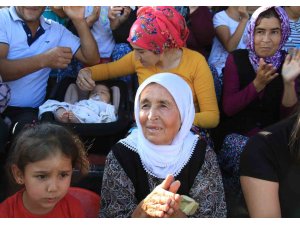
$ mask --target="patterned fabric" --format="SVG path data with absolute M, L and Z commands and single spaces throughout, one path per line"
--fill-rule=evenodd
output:
M 134 186 L 129 178 L 111 151 L 107 157 L 106 164 L 103 177 L 101 195 L 101 202 L 100 217 L 108 218 L 123 217 L 131 217 L 131 215 L 139 203 L 135 197 L 135 191 Z M 199 207 L 193 217 L 199 218 L 202 217 L 226 217 L 227 212 L 221 175 L 215 153 L 211 148 L 207 147 L 204 163 L 196 177 L 193 185 L 190 190 L 190 197 L 199 203 Z M 147 174 L 148 177 L 150 192 L 163 181 L 163 179 L 159 179 Z
M 10 97 L 11 95 L 9 86 L 3 82 L 2 83 L 2 79 L 0 75 L 0 113 L 1 113 L 5 110 L 10 99 Z
M 300 16 L 299 19 L 296 21 L 294 21 L 290 20 L 289 22 L 291 30 L 291 33 L 287 41 L 284 46 L 284 49 L 287 51 L 292 48 L 296 48 L 300 49 Z
M 226 193 L 233 192 L 237 192 L 235 193 L 241 192 L 241 188 L 239 178 L 240 157 L 249 138 L 245 136 L 237 134 L 230 134 L 225 137 L 224 142 L 222 148 L 218 154 L 218 159 L 221 170 L 222 171 L 224 187 Z
M 210 64 L 208 64 L 212 74 L 214 82 L 215 90 L 218 103 L 220 103 L 222 93 L 223 81 L 223 73 L 220 73 L 220 75 L 214 65 L 209 63 Z
M 132 43 L 144 49 L 146 49 L 158 54 L 162 53 L 166 49 L 175 48 L 179 48 L 185 46 L 186 40 L 188 36 L 189 32 L 185 20 L 181 14 L 176 11 L 174 7 L 158 6 L 154 7 L 146 6 L 139 9 L 137 13 L 137 19 L 132 26 L 130 32 L 128 39 L 127 38 L 128 42 Z
M 196 126 L 194 124 L 191 129 L 191 132 L 198 135 L 199 136 L 199 140 L 200 139 L 206 140 L 204 141 L 212 148 L 214 148 L 213 142 L 210 136 L 208 129 L 204 129 Z
M 259 17 L 260 14 L 266 11 L 271 8 L 274 8 L 278 15 L 280 19 L 281 27 L 281 39 L 278 50 L 276 52 L 273 56 L 268 57 L 264 58 L 264 59 L 266 63 L 270 63 L 278 69 L 284 59 L 285 55 L 284 51 L 282 51 L 282 49 L 290 34 L 290 30 L 289 19 L 287 14 L 283 8 L 279 7 L 259 7 L 253 14 L 248 25 L 248 31 L 249 41 L 247 47 L 249 50 L 249 58 L 252 65 L 255 70 L 256 71 L 257 71 L 260 57 L 255 53 L 254 40 L 254 33 L 256 25 L 256 22 Z

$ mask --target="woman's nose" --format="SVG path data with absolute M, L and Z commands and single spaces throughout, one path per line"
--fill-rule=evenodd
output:
M 157 110 L 152 108 L 149 110 L 148 119 L 150 120 L 154 120 L 158 119 L 158 117 Z
M 262 41 L 267 42 L 269 42 L 271 40 L 270 35 L 270 34 L 266 32 L 265 36 L 264 34 L 263 37 Z

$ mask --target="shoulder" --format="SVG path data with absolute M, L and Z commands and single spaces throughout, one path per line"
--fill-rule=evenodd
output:
M 226 13 L 225 10 L 220 12 L 219 12 L 214 15 L 213 19 L 214 27 L 216 27 L 222 25 L 227 25 L 228 18 L 229 18 Z
M 4 19 L 10 19 L 9 12 L 9 8 L 1 8 L 0 11 L 0 18 L 2 19 L 6 18 Z
M 125 163 L 127 164 L 133 161 L 133 160 L 137 160 L 138 157 L 139 159 L 139 154 L 132 150 L 130 150 L 128 146 L 125 146 L 125 144 L 120 142 L 117 142 L 112 148 L 111 154 L 118 160 L 121 165 L 122 165 Z
M 57 22 L 51 19 L 46 18 L 43 16 L 41 16 L 41 24 L 44 28 L 46 30 L 56 31 L 60 32 L 67 31 L 69 30 L 61 24 L 60 24 Z
M 265 143 L 269 145 L 267 146 L 270 146 L 278 148 L 279 145 L 285 145 L 288 143 L 292 130 L 297 119 L 297 115 L 294 115 L 280 122 L 268 127 L 251 138 L 250 138 L 249 142 L 249 146 L 256 145 L 256 142 L 261 143 Z
M 200 53 L 196 51 L 192 50 L 188 48 L 183 47 L 182 49 L 183 51 L 183 56 L 189 56 L 187 57 L 193 56 L 191 57 L 196 57 L 200 60 L 205 60 L 205 57 Z
M 9 218 L 16 217 L 15 212 L 16 209 L 19 210 L 23 208 L 22 204 L 22 195 L 23 191 L 19 191 L 13 195 L 9 197 L 1 203 L 0 204 L 0 218 Z
M 227 58 L 227 61 L 231 61 L 232 63 L 239 62 L 242 60 L 245 61 L 249 61 L 249 51 L 246 49 L 237 49 L 235 50 L 230 53 L 229 54 Z
M 12 17 L 10 15 L 9 8 L 5 7 L 6 8 L 1 8 L 0 11 L 0 17 L 3 19 L 11 20 L 12 22 Z
M 182 50 L 183 50 L 183 54 L 182 56 L 183 60 L 181 60 L 185 63 L 196 66 L 196 65 L 200 65 L 207 64 L 207 62 L 204 56 L 200 53 L 196 51 L 183 47 Z M 190 67 L 189 69 L 191 69 Z
M 291 133 L 293 129 L 294 124 L 296 121 L 297 116 L 295 115 L 276 124 L 271 126 L 260 132 L 256 135 L 250 138 L 246 145 L 244 150 L 241 155 L 241 174 L 268 180 L 276 180 L 279 173 L 285 169 L 289 165 L 290 161 L 290 152 L 288 144 Z

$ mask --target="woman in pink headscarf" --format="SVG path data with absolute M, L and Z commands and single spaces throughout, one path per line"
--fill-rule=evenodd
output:
M 184 19 L 173 7 L 163 6 L 155 7 L 141 7 L 137 13 L 137 19 L 132 26 L 128 39 L 134 51 L 129 53 L 119 60 L 111 63 L 98 65 L 82 69 L 79 73 L 77 79 L 77 84 L 81 90 L 91 90 L 95 85 L 95 81 L 115 78 L 136 73 L 140 84 L 147 78 L 157 73 L 164 72 L 169 72 L 177 74 L 185 80 L 189 85 L 192 91 L 196 114 L 194 120 L 194 125 L 203 128 L 212 128 L 217 126 L 219 122 L 219 113 L 214 86 L 212 75 L 204 56 L 195 51 L 185 48 L 185 45 L 189 32 Z

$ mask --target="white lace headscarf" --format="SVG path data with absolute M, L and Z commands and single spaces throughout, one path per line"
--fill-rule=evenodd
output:
M 137 126 L 128 137 L 120 141 L 124 145 L 130 149 L 138 153 L 141 159 L 144 169 L 150 174 L 158 178 L 164 179 L 168 174 L 170 174 L 177 176 L 185 165 L 187 164 L 193 152 L 198 140 L 198 135 L 194 135 L 190 130 L 194 121 L 195 113 L 192 92 L 188 84 L 179 76 L 171 73 L 159 73 L 148 78 L 141 84 L 137 91 L 135 99 L 134 110 Z M 179 131 L 170 145 L 156 145 L 147 140 L 144 135 L 142 129 L 139 119 L 140 103 L 140 96 L 145 87 L 151 83 L 157 83 L 164 87 L 171 94 L 175 101 L 179 110 L 181 119 L 181 126 Z

